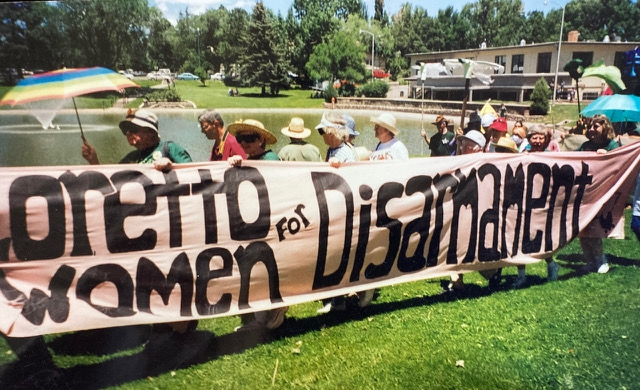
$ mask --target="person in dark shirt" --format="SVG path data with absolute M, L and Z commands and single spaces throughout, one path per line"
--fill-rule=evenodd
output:
M 442 156 L 451 156 L 455 149 L 450 144 L 455 134 L 449 130 L 449 122 L 443 115 L 439 115 L 434 123 L 436 126 L 438 132 L 432 137 L 430 139 L 424 131 L 421 132 L 422 137 L 429 146 L 431 151 L 430 155 L 433 157 Z

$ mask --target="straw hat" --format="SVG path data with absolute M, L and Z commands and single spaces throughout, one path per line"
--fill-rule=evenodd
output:
M 376 124 L 380 126 L 385 128 L 395 135 L 398 135 L 400 131 L 396 127 L 396 118 L 390 113 L 385 112 L 378 117 L 371 117 L 370 119 L 371 123 Z
M 141 109 L 136 111 L 130 110 L 128 112 L 125 120 L 122 121 L 118 124 L 124 135 L 129 130 L 136 130 L 137 127 L 141 127 L 150 129 L 158 133 L 158 120 L 157 116 L 148 110 Z
M 439 115 L 436 119 L 432 124 L 439 126 L 439 123 L 443 121 L 446 121 L 448 125 L 449 122 L 448 119 L 446 119 L 443 115 Z
M 227 127 L 228 131 L 235 136 L 239 132 L 252 132 L 260 135 L 264 140 L 266 144 L 274 144 L 277 142 L 277 138 L 270 132 L 266 129 L 262 123 L 256 120 L 250 119 L 246 119 L 248 120 L 234 122 Z
M 304 120 L 301 118 L 295 117 L 292 118 L 288 127 L 282 128 L 281 133 L 289 137 L 299 139 L 303 139 L 307 137 L 311 134 L 311 130 L 304 127 Z
M 495 151 L 504 152 L 518 153 L 518 149 L 516 143 L 511 139 L 506 137 L 502 137 L 497 141 L 499 142 L 491 142 L 491 145 L 497 150 Z M 500 150 L 497 149 L 500 148 Z

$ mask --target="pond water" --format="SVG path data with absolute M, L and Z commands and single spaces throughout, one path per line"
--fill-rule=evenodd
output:
M 34 116 L 22 111 L 0 113 L 0 166 L 32 166 L 87 165 L 81 154 L 81 139 L 77 119 L 73 111 L 67 110 L 53 118 L 54 129 L 44 129 Z M 125 116 L 124 112 L 83 111 L 79 114 L 86 139 L 96 148 L 101 164 L 116 163 L 132 149 L 119 129 L 118 124 Z M 183 146 L 191 155 L 194 161 L 207 161 L 213 144 L 201 133 L 197 119 L 202 110 L 157 112 L 161 137 L 165 140 L 171 140 Z M 313 130 L 312 135 L 305 140 L 318 146 L 323 156 L 327 148 L 321 137 L 314 128 L 320 121 L 323 110 L 268 110 L 220 110 L 226 125 L 240 119 L 255 119 L 261 121 L 278 139 L 278 143 L 270 147 L 276 152 L 289 142 L 289 138 L 281 134 L 280 130 L 288 124 L 292 115 L 303 118 L 307 127 Z M 412 157 L 428 156 L 428 148 L 420 136 L 422 125 L 422 115 L 416 114 L 396 113 L 397 126 L 401 131 L 398 137 L 407 147 Z M 370 117 L 380 115 L 379 111 L 353 111 L 348 112 L 356 119 L 356 127 L 360 134 L 356 139 L 356 145 L 373 149 L 378 141 L 374 136 L 373 127 L 370 123 Z M 432 115 L 424 115 L 424 129 L 431 137 L 435 132 L 435 126 L 430 123 L 436 118 Z

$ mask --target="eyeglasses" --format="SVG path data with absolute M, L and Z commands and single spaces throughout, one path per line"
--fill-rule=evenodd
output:
M 317 128 L 318 132 L 321 136 L 325 134 L 325 132 L 323 128 L 319 128 L 318 130 Z
M 203 131 L 204 130 L 208 128 L 213 126 L 214 124 L 207 122 L 201 122 L 200 127 Z
M 260 139 L 260 135 L 253 133 L 250 133 L 246 134 L 240 134 L 236 135 L 236 140 L 240 143 L 251 143 L 255 142 Z

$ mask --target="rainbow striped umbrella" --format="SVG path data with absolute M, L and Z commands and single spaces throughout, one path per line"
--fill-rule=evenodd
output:
M 0 99 L 0 105 L 8 104 L 13 106 L 41 100 L 72 98 L 83 140 L 84 136 L 74 97 L 102 91 L 119 91 L 129 87 L 140 87 L 138 85 L 118 73 L 104 67 L 94 67 L 90 68 L 74 68 L 57 70 L 32 76 L 24 79 Z

